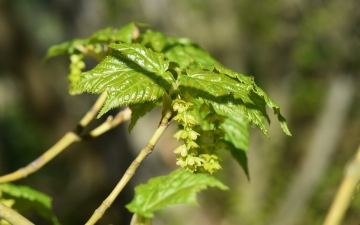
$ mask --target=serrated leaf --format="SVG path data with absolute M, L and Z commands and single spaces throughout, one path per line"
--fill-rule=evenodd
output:
M 147 102 L 135 104 L 130 105 L 129 108 L 130 108 L 132 112 L 131 117 L 131 121 L 128 128 L 128 131 L 131 132 L 134 127 L 139 119 L 145 115 L 147 113 L 153 110 L 155 107 L 160 106 L 161 106 L 161 99 L 158 99 L 158 100 L 150 102 Z
M 162 54 L 156 53 L 138 44 L 114 44 L 110 45 L 115 50 L 112 54 L 107 56 L 104 60 L 91 70 L 82 74 L 77 84 L 71 91 L 101 93 L 108 90 L 108 95 L 104 106 L 101 110 L 98 116 L 99 117 L 111 109 L 120 106 L 146 102 L 147 101 L 154 101 L 160 98 L 171 86 L 174 79 L 171 73 L 166 71 L 168 64 L 164 59 Z
M 90 43 L 107 43 L 118 42 L 131 43 L 134 35 L 134 31 L 136 33 L 138 28 L 136 23 L 130 23 L 120 28 L 122 29 L 117 29 L 110 27 L 108 27 L 104 29 L 99 30 L 92 35 L 89 39 Z
M 187 74 L 181 75 L 178 80 L 179 88 L 183 93 L 187 93 L 194 97 L 200 97 L 207 100 L 214 108 L 222 112 L 223 115 L 244 116 L 256 125 L 263 131 L 265 135 L 268 135 L 266 127 L 262 119 L 267 118 L 266 110 L 264 112 L 261 107 L 255 104 L 251 96 L 253 85 L 244 83 L 223 74 L 214 72 L 207 70 L 193 69 L 191 70 L 187 70 Z
M 167 45 L 172 44 L 174 39 L 167 38 L 163 33 L 159 32 L 155 32 L 151 30 L 147 30 L 141 37 L 141 41 L 140 43 L 145 46 L 152 49 L 153 51 L 158 52 L 162 52 Z
M 180 169 L 171 173 L 170 175 L 157 177 L 149 180 L 148 184 L 142 184 L 135 188 L 135 196 L 131 203 L 125 206 L 132 212 L 139 214 L 145 217 L 153 217 L 155 212 L 168 206 L 171 206 L 177 204 L 186 204 L 197 205 L 196 198 L 196 192 L 206 189 L 208 187 L 216 187 L 222 190 L 226 190 L 229 188 L 212 176 L 205 174 L 194 174 Z
M 210 54 L 201 48 L 193 44 L 186 44 L 188 45 L 181 44 L 177 44 L 167 48 L 164 52 L 165 56 L 171 61 L 175 62 L 179 64 L 181 69 L 191 68 L 195 67 L 199 67 L 199 65 L 207 66 L 211 66 L 219 64 L 216 60 L 211 57 Z
M 224 131 L 225 135 L 224 140 L 227 141 L 231 142 L 236 148 L 246 153 L 248 151 L 249 145 L 249 122 L 246 118 L 239 116 L 229 115 L 221 125 L 221 129 Z
M 134 33 L 138 31 L 137 23 L 130 23 L 120 28 L 122 29 L 117 29 L 110 27 L 103 29 L 99 30 L 93 34 L 88 38 L 79 39 L 75 39 L 50 47 L 44 59 L 44 60 L 63 54 L 68 54 L 70 55 L 78 52 L 77 50 L 77 46 L 82 46 L 85 48 L 89 47 L 93 47 L 93 44 L 108 44 L 114 42 L 118 42 L 131 43 L 133 38 Z
M 243 169 L 248 179 L 250 180 L 250 177 L 248 167 L 248 163 L 246 154 L 242 149 L 235 147 L 235 146 L 232 142 L 228 141 L 226 141 L 224 142 L 227 147 L 226 149 L 229 150 L 232 156 L 239 164 Z
M 124 43 L 116 44 L 114 43 L 109 45 L 109 47 L 121 53 L 123 57 L 135 63 L 139 66 L 145 70 L 158 74 L 164 74 L 164 72 L 168 69 L 169 63 L 167 60 L 164 60 L 164 54 L 155 52 L 150 49 L 145 47 L 140 44 L 122 44 Z
M 281 114 L 279 105 L 276 103 L 269 97 L 267 95 L 260 87 L 256 86 L 254 90 L 257 95 L 261 96 L 269 107 L 273 109 L 274 114 L 277 115 L 278 120 L 283 130 L 287 135 L 292 136 L 290 131 L 288 127 L 285 119 Z
M 71 41 L 65 42 L 58 45 L 55 45 L 49 48 L 45 57 L 44 56 L 44 60 L 46 60 L 53 57 L 64 54 L 69 54 L 69 55 L 80 52 L 75 48 L 80 45 L 83 46 L 90 44 L 89 43 L 89 39 L 87 38 L 83 39 L 74 39 Z
M 37 191 L 26 186 L 18 186 L 8 183 L 0 184 L 0 192 L 4 198 L 10 198 L 15 200 L 15 204 L 11 207 L 21 212 L 25 212 L 31 208 L 37 209 L 36 210 L 40 215 L 58 225 L 61 224 L 60 223 L 54 214 L 51 209 L 51 198 L 45 194 Z

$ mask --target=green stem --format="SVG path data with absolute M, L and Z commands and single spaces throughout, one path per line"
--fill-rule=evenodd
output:
M 35 225 L 17 212 L 0 202 L 0 220 L 3 219 L 12 224 L 17 225 L 15 224 L 28 225 Z
M 360 179 L 360 145 L 359 146 L 355 158 L 350 162 L 346 170 L 346 172 L 339 188 L 333 201 L 323 225 L 338 225 L 340 224 L 353 197 L 356 187 L 359 183 Z

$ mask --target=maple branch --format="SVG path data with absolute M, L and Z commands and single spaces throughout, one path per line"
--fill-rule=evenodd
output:
M 0 223 L 2 218 L 3 219 L 7 221 L 8 223 L 12 224 L 31 225 L 35 225 L 17 212 L 4 204 L 1 201 L 0 203 Z
M 106 92 L 103 92 L 98 99 L 91 109 L 89 110 L 81 120 L 75 129 L 71 132 L 66 133 L 63 138 L 62 138 L 52 147 L 35 160 L 25 167 L 18 170 L 14 172 L 0 177 L 0 183 L 4 183 L 13 181 L 18 180 L 24 178 L 40 169 L 47 163 L 64 150 L 73 143 L 81 141 L 86 137 L 96 137 L 119 125 L 124 121 L 131 119 L 131 111 L 128 107 L 124 110 L 119 112 L 115 117 L 109 116 L 107 120 L 96 128 L 91 131 L 88 135 L 79 135 L 82 131 L 85 126 L 95 117 L 100 109 L 104 103 L 106 98 Z
M 351 201 L 357 186 L 360 181 L 360 144 L 359 146 L 356 155 L 350 162 L 347 167 L 342 181 L 329 210 L 323 225 L 339 225 L 341 222 Z
M 86 55 L 90 56 L 94 58 L 98 61 L 101 62 L 104 58 L 104 56 L 100 54 L 96 53 L 96 52 L 89 49 L 82 45 L 78 45 L 74 48 L 76 49 L 82 53 Z
M 125 173 L 116 186 L 110 194 L 102 203 L 99 208 L 97 208 L 91 217 L 85 225 L 93 225 L 102 217 L 105 212 L 111 205 L 116 198 L 125 186 L 135 173 L 135 172 L 141 163 L 148 155 L 152 153 L 154 147 L 163 133 L 169 125 L 172 117 L 172 112 L 168 112 L 161 120 L 160 124 L 147 144 L 141 151 L 134 161 L 130 165 Z

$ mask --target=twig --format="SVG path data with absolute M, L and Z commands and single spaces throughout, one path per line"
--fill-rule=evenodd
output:
M 75 142 L 81 141 L 85 135 L 79 136 L 84 127 L 94 118 L 104 103 L 106 98 L 106 92 L 104 92 L 98 99 L 94 105 L 86 114 L 82 119 L 77 127 L 71 132 L 69 132 L 62 138 L 52 147 L 39 157 L 27 166 L 18 170 L 14 172 L 0 177 L 0 183 L 4 183 L 14 181 L 19 179 L 24 178 L 40 169 L 42 167 L 70 145 Z M 114 118 L 110 117 L 103 123 L 92 131 L 86 136 L 96 137 L 104 133 L 120 124 L 122 122 L 130 119 L 131 115 L 131 110 L 128 108 L 117 114 Z
M 96 137 L 117 126 L 123 122 L 129 120 L 131 117 L 131 112 L 130 108 L 127 108 L 122 111 L 118 113 L 115 117 L 109 116 L 106 121 L 96 128 L 92 130 L 89 134 L 92 137 Z
M 157 129 L 145 147 L 144 147 L 136 158 L 129 167 L 121 179 L 113 190 L 110 194 L 102 203 L 98 209 L 96 209 L 94 213 L 85 225 L 93 225 L 102 217 L 105 212 L 111 205 L 116 198 L 125 186 L 135 173 L 136 170 L 147 155 L 148 156 L 152 152 L 155 145 L 159 139 L 170 123 L 172 112 L 168 112 L 162 119 Z
M 360 144 L 359 146 L 355 158 L 350 162 L 346 169 L 344 177 L 338 190 L 333 201 L 323 225 L 339 225 L 341 222 L 352 199 L 355 190 L 360 180 Z
M 0 202 L 0 220 L 3 219 L 12 224 L 31 225 L 35 225 L 17 212 L 9 207 Z
M 103 57 L 102 55 L 95 52 L 89 49 L 82 45 L 77 45 L 75 48 L 82 53 L 86 55 L 90 56 L 94 58 L 98 61 L 100 62 L 104 59 L 104 55 Z
M 31 174 L 35 172 L 43 166 L 72 143 L 79 140 L 77 135 L 76 134 L 72 132 L 68 132 L 64 137 L 60 139 L 57 143 L 43 154 L 35 160 L 25 167 L 18 170 L 14 172 L 0 177 L 0 183 L 4 183 L 13 181 L 18 180 L 22 178 L 24 178 Z

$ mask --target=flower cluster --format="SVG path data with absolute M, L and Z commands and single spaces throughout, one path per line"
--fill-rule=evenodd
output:
M 82 71 L 85 67 L 84 59 L 84 55 L 82 54 L 74 54 L 70 56 L 70 67 L 69 65 L 70 72 L 68 76 L 69 81 L 70 81 L 72 86 L 75 85 L 80 78 L 80 75 Z
M 205 118 L 201 118 L 198 116 L 193 116 L 191 111 L 195 108 L 193 102 L 187 102 L 183 100 L 175 99 L 172 104 L 174 110 L 178 114 L 173 118 L 180 126 L 180 130 L 173 135 L 177 140 L 185 142 L 174 150 L 177 155 L 177 164 L 184 168 L 185 170 L 193 172 L 196 171 L 206 171 L 212 174 L 221 168 L 219 162 L 221 161 L 220 157 L 216 153 L 218 149 L 224 148 L 223 143 L 220 139 L 225 135 L 219 127 L 226 118 L 215 113 L 213 109 L 207 108 L 205 104 L 199 109 L 206 112 Z M 202 129 L 200 125 L 198 124 L 197 119 L 203 119 L 202 123 L 208 124 L 208 129 Z
M 203 103 L 200 108 L 200 112 L 205 112 L 206 114 L 202 120 L 208 124 L 206 129 L 198 127 L 197 131 L 201 134 L 201 138 L 198 139 L 198 143 L 200 147 L 199 151 L 200 153 L 199 157 L 204 160 L 203 169 L 211 174 L 221 169 L 220 163 L 221 159 L 217 153 L 218 149 L 223 149 L 226 147 L 223 141 L 224 133 L 220 126 L 224 121 L 226 117 L 217 114 L 213 108 L 209 106 L 205 103 Z
M 193 110 L 193 103 L 184 101 L 185 100 L 175 99 L 172 104 L 174 110 L 178 114 L 173 118 L 180 126 L 181 124 L 181 129 L 173 135 L 175 138 L 184 142 L 184 144 L 177 147 L 174 151 L 177 155 L 177 164 L 184 168 L 185 170 L 193 172 L 197 171 L 198 167 L 201 167 L 205 160 L 198 157 L 198 152 L 196 149 L 200 147 L 195 141 L 199 135 L 198 133 L 193 130 L 193 127 L 198 124 L 194 117 L 187 112 Z

